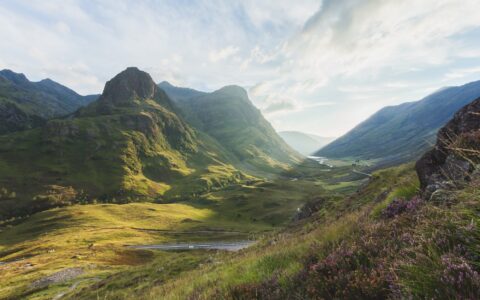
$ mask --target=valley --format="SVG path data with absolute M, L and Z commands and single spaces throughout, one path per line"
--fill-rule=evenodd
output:
M 0 181 L 2 185 L 0 235 L 0 298 L 11 299 L 23 298 L 44 299 L 66 297 L 97 282 L 108 282 L 133 268 L 149 272 L 150 266 L 171 261 L 166 271 L 172 276 L 188 270 L 195 270 L 203 260 L 234 255 L 224 251 L 253 247 L 288 227 L 291 222 L 307 217 L 313 213 L 303 209 L 306 204 L 349 195 L 366 183 L 365 176 L 356 172 L 351 162 L 338 160 L 329 161 L 304 158 L 289 147 L 251 103 L 245 91 L 238 86 L 229 86 L 209 94 L 161 83 L 158 87 L 148 74 L 136 68 L 128 68 L 106 83 L 103 94 L 97 100 L 82 107 L 66 118 L 52 118 L 34 128 L 9 132 L 0 136 Z
M 283 299 L 298 295 L 303 299 L 327 294 L 335 298 L 353 297 L 359 294 L 383 298 L 388 284 L 408 295 L 435 295 L 428 289 L 414 290 L 420 276 L 413 271 L 397 274 L 392 269 L 410 270 L 410 263 L 396 248 L 411 252 L 411 245 L 398 236 L 417 235 L 420 244 L 436 225 L 435 213 L 450 214 L 442 203 L 446 197 L 456 212 L 452 220 L 475 222 L 471 214 L 478 202 L 464 203 L 465 197 L 476 200 L 476 167 L 478 142 L 475 134 L 478 100 L 465 107 L 439 131 L 437 146 L 413 166 L 412 162 L 384 168 L 393 162 L 384 158 L 356 156 L 302 156 L 284 141 L 251 102 L 245 90 L 237 86 L 228 86 L 209 93 L 174 86 L 165 82 L 157 85 L 147 72 L 131 66 L 107 82 L 101 96 L 69 115 L 49 118 L 31 128 L 15 129 L 0 135 L 0 299 L 198 299 Z M 320 149 L 320 154 L 339 143 L 351 133 Z M 428 269 L 428 263 L 412 258 L 413 263 Z M 438 246 L 438 252 L 448 255 L 450 247 Z M 445 174 L 454 178 L 458 191 L 450 191 L 453 184 Z M 435 162 L 446 165 L 436 171 Z M 393 280 L 394 276 L 414 282 Z M 456 196 L 445 196 L 443 189 Z M 397 235 L 386 239 L 390 231 Z M 431 247 L 428 238 L 423 247 Z M 331 260 L 335 265 L 332 279 Z M 424 201 L 425 196 L 438 200 Z
M 277 0 L 273 1 L 219 0 L 160 1 L 4 0 L 0 2 L 0 275 L 0 300 L 328 300 L 480 299 L 480 1 Z
M 68 291 L 70 286 L 78 281 L 75 291 L 93 282 L 117 276 L 135 266 L 144 266 L 163 262 L 175 257 L 180 265 L 170 265 L 171 269 L 181 267 L 190 260 L 201 261 L 211 256 L 223 256 L 228 254 L 186 248 L 189 252 L 157 252 L 141 245 L 200 243 L 236 243 L 240 241 L 262 241 L 290 223 L 305 202 L 314 201 L 319 197 L 337 197 L 350 193 L 366 182 L 360 177 L 329 185 L 332 175 L 339 178 L 351 176 L 351 167 L 340 167 L 331 169 L 312 160 L 306 160 L 301 164 L 275 179 L 231 185 L 222 189 L 199 194 L 195 198 L 168 204 L 151 203 L 103 204 L 79 204 L 53 209 L 38 213 L 26 219 L 2 223 L 0 235 L 0 259 L 3 263 L 0 288 L 2 298 L 29 297 L 37 299 L 47 299 L 62 291 Z M 45 289 L 32 289 L 31 283 L 66 268 L 81 268 L 84 272 L 77 278 L 56 283 Z M 180 259 L 178 255 L 185 258 L 187 262 Z M 293 176 L 299 180 L 292 181 Z

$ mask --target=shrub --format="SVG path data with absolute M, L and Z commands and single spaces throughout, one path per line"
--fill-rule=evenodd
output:
M 383 218 L 392 218 L 405 212 L 412 212 L 418 209 L 418 208 L 423 202 L 423 201 L 420 197 L 416 196 L 415 196 L 410 200 L 408 201 L 402 198 L 397 198 L 392 201 L 382 212 L 382 214 L 381 214 Z

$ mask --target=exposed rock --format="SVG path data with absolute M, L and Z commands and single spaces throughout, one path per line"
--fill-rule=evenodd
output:
M 39 289 L 44 288 L 52 284 L 61 283 L 75 278 L 82 274 L 84 272 L 82 268 L 67 268 L 55 273 L 37 280 L 33 282 L 30 286 L 31 289 Z
M 80 128 L 74 123 L 70 122 L 66 122 L 62 120 L 51 120 L 42 128 L 45 139 L 53 138 L 57 138 L 74 137 L 79 134 Z
M 0 102 L 0 134 L 24 130 L 29 129 L 43 125 L 45 122 L 45 120 L 38 116 L 29 114 L 20 109 L 19 107 L 12 103 L 5 102 L 3 103 Z
M 457 112 L 451 121 L 446 124 L 437 134 L 437 141 L 435 147 L 423 155 L 421 159 L 416 162 L 416 169 L 420 182 L 423 194 L 426 199 L 430 199 L 433 193 L 439 189 L 446 190 L 450 190 L 460 186 L 470 179 L 480 158 L 480 99 L 477 99 Z
M 150 99 L 157 102 L 168 109 L 173 108 L 170 100 L 163 90 L 157 87 L 157 86 L 149 74 L 134 67 L 130 67 L 117 75 L 112 79 L 106 83 L 103 93 L 99 100 L 99 110 L 107 110 L 111 105 L 116 106 L 130 106 L 136 101 L 143 101 Z

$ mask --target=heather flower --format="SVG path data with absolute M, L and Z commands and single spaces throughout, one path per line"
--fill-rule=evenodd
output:
M 472 267 L 469 263 L 464 257 L 455 255 L 451 253 L 449 253 L 441 256 L 441 263 L 444 269 L 441 275 L 441 279 L 442 283 L 450 286 L 456 290 L 461 291 L 480 291 L 480 274 L 475 270 Z
M 396 198 L 386 207 L 382 213 L 383 218 L 392 218 L 405 212 L 412 212 L 417 210 L 419 206 L 423 203 L 423 201 L 420 197 L 416 196 L 412 198 L 412 199 L 408 201 L 402 198 Z

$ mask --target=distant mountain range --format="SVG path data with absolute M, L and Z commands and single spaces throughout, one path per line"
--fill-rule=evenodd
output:
M 334 137 L 322 137 L 317 135 L 309 134 L 297 131 L 285 131 L 277 133 L 282 137 L 284 141 L 294 149 L 305 156 L 309 156 L 335 139 Z
M 181 200 L 183 196 L 193 197 L 199 193 L 259 176 L 273 176 L 299 162 L 302 158 L 282 140 L 249 100 L 245 90 L 236 86 L 226 87 L 212 93 L 202 93 L 191 90 L 195 97 L 175 97 L 173 101 L 166 92 L 155 84 L 150 75 L 136 68 L 128 68 L 106 83 L 103 93 L 98 99 L 70 114 L 68 118 L 53 118 L 71 110 L 67 109 L 46 115 L 43 123 L 32 129 L 0 135 L 0 187 L 8 191 L 0 203 L 0 217 L 18 216 L 49 208 L 90 199 L 115 202 Z M 187 90 L 171 87 L 169 93 L 178 92 Z M 42 98 L 34 98 L 30 102 L 48 101 Z M 5 93 L 6 100 L 11 98 Z
M 97 99 L 98 95 L 81 96 L 72 90 L 56 82 L 49 79 L 45 79 L 38 82 L 32 82 L 28 80 L 24 74 L 14 72 L 10 70 L 2 70 L 0 73 L 0 134 L 10 132 L 36 127 L 42 124 L 49 118 L 64 116 L 71 113 Z
M 383 108 L 343 136 L 339 138 L 315 153 L 315 155 L 333 158 L 350 158 L 370 160 L 376 160 L 380 164 L 391 164 L 414 160 L 434 144 L 437 131 L 451 119 L 454 113 L 480 96 L 480 81 L 476 81 L 461 86 L 444 88 L 428 96 L 421 100 Z

